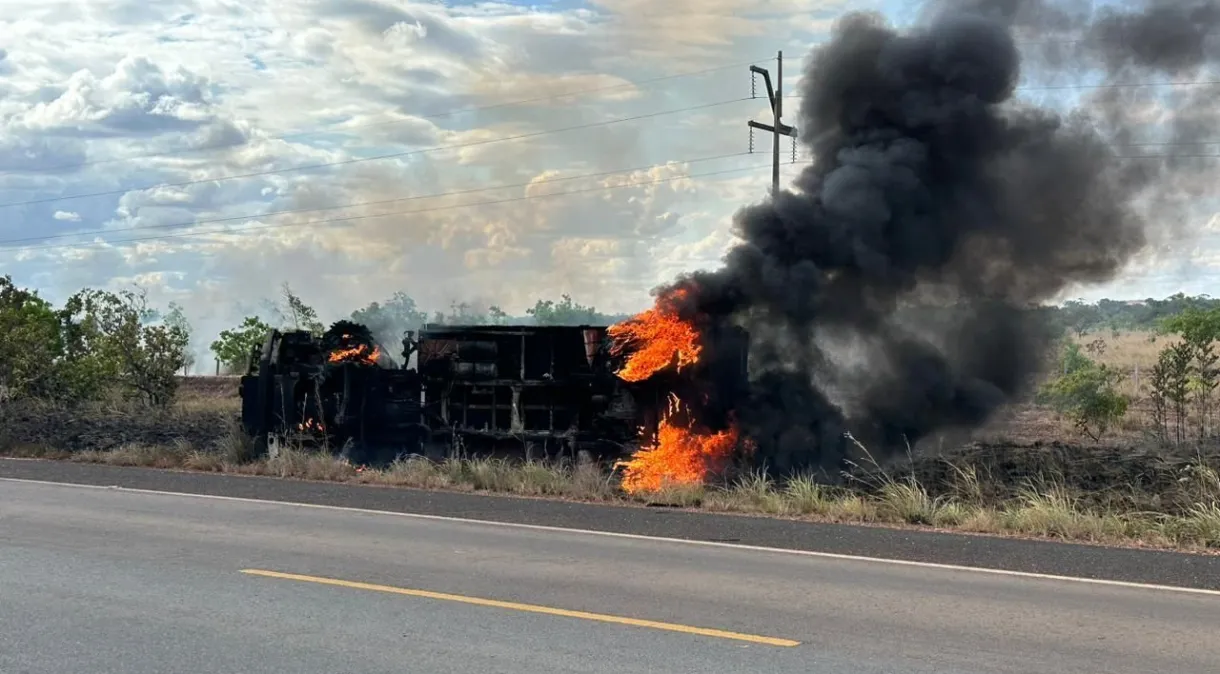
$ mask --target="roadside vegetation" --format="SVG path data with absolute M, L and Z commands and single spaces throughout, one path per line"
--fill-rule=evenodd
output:
M 59 308 L 0 276 L 0 436 L 0 455 L 428 489 L 445 489 L 854 523 L 932 527 L 961 531 L 1198 550 L 1220 550 L 1220 304 L 1206 298 L 1177 297 L 1143 303 L 1072 303 L 1052 311 L 1063 332 L 1056 359 L 1033 399 L 1017 405 L 971 437 L 929 439 L 903 461 L 855 466 L 844 475 L 780 479 L 763 471 L 743 471 L 708 485 L 673 486 L 645 495 L 626 495 L 612 466 L 480 458 L 455 458 L 439 462 L 409 456 L 382 470 L 356 466 L 330 455 L 290 446 L 274 458 L 256 458 L 237 421 L 239 406 L 235 377 L 177 377 L 191 362 L 192 329 L 181 308 L 152 309 L 143 292 L 81 291 Z M 351 314 L 380 333 L 392 333 L 426 320 L 464 322 L 606 323 L 615 320 L 564 297 L 559 303 L 539 300 L 526 317 L 514 318 L 493 306 L 482 312 L 456 304 L 448 314 L 428 315 L 402 292 Z M 210 347 L 221 370 L 240 372 L 250 349 L 271 326 L 321 330 L 318 314 L 285 286 L 274 309 L 221 333 Z
M 1203 459 L 1165 468 L 1165 474 L 1151 484 L 1116 485 L 1103 492 L 1082 491 L 1063 475 L 1047 472 L 1011 485 L 994 479 L 982 463 L 938 461 L 942 478 L 926 484 L 914 472 L 890 472 L 875 465 L 862 467 L 834 486 L 807 475 L 778 481 L 763 471 L 748 472 L 718 484 L 673 486 L 654 493 L 631 496 L 620 490 L 616 473 L 603 466 L 565 462 L 523 461 L 494 458 L 452 458 L 437 462 L 416 456 L 403 458 L 382 470 L 358 466 L 327 453 L 289 447 L 273 458 L 252 459 L 252 443 L 234 424 L 216 446 L 203 450 L 184 440 L 158 445 L 128 443 L 112 449 L 69 452 L 38 445 L 7 446 L 7 456 L 335 482 L 557 498 L 612 504 L 696 509 L 711 512 L 774 516 L 828 522 L 929 527 L 964 532 L 1029 536 L 1080 542 L 1144 546 L 1202 551 L 1220 549 L 1220 470 Z

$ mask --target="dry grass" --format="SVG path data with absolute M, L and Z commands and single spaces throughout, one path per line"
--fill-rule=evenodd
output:
M 384 469 L 361 468 L 332 455 L 292 448 L 283 449 L 276 458 L 249 460 L 248 440 L 237 437 L 218 450 L 202 451 L 185 442 L 168 445 L 125 445 L 109 451 L 55 452 L 43 447 L 10 448 L 9 455 L 61 459 L 77 462 L 217 472 L 415 488 L 474 491 L 608 503 L 631 503 L 834 522 L 921 526 L 988 534 L 1006 534 L 1108 544 L 1132 544 L 1192 550 L 1220 549 L 1220 472 L 1197 464 L 1183 470 L 1180 480 L 1195 504 L 1178 514 L 1092 507 L 1054 477 L 1029 481 L 1014 497 L 998 500 L 990 499 L 974 466 L 954 466 L 953 492 L 934 496 L 911 475 L 896 476 L 877 471 L 867 481 L 845 486 L 829 486 L 803 475 L 780 482 L 757 470 L 725 485 L 674 485 L 655 493 L 630 496 L 621 491 L 615 476 L 595 465 L 481 458 L 431 461 L 421 457 L 402 458 Z
M 1071 338 L 1083 348 L 1092 343 L 1100 341 L 1105 346 L 1099 354 L 1089 354 L 1100 362 L 1132 375 L 1137 368 L 1144 373 L 1156 363 L 1161 350 L 1178 342 L 1180 338 L 1174 335 L 1159 335 L 1150 331 L 1142 331 L 1120 332 L 1116 337 L 1111 331 L 1095 331 L 1080 337 Z

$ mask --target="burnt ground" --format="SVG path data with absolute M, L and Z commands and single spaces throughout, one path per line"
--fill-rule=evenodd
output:
M 1174 513 L 1196 502 L 1186 468 L 1200 461 L 1220 470 L 1220 448 L 1165 448 L 1148 441 L 1109 444 L 1077 441 L 1044 411 L 1038 425 L 1044 440 L 1029 441 L 1025 433 L 1016 434 L 1021 440 L 1011 439 L 1002 426 L 991 428 L 990 438 L 927 442 L 912 454 L 881 463 L 889 475 L 914 477 L 934 496 L 946 495 L 997 502 L 1019 497 L 1025 488 L 1045 489 L 1049 483 L 1062 485 L 1091 505 Z M 159 446 L 186 446 L 202 450 L 219 450 L 238 433 L 239 401 L 236 377 L 184 377 L 177 406 L 170 411 L 154 412 L 119 404 L 93 405 L 75 409 L 51 404 L 11 403 L 0 404 L 0 452 L 13 453 L 16 449 L 41 448 L 63 451 L 111 450 L 132 444 Z M 1027 432 L 1039 414 L 1028 405 L 1011 415 Z M 877 482 L 866 465 L 854 475 L 865 484 Z M 963 469 L 978 478 L 972 482 L 963 478 Z
M 1053 441 L 1033 444 L 975 443 L 954 447 L 936 454 L 922 453 L 887 466 L 891 474 L 912 476 L 934 496 L 945 495 L 996 503 L 1018 498 L 1031 489 L 1042 493 L 1062 487 L 1065 493 L 1076 496 L 1086 505 L 1125 511 L 1145 511 L 1180 514 L 1200 503 L 1200 493 L 1214 493 L 1217 486 L 1204 484 L 1190 478 L 1192 467 L 1202 464 L 1220 472 L 1220 448 L 1198 449 L 1153 447 L 1139 448 L 1075 444 Z
M 113 450 L 126 445 L 172 446 L 185 444 L 203 450 L 217 449 L 236 432 L 240 409 L 236 378 L 228 377 L 185 377 L 179 393 L 180 401 L 172 410 L 156 411 L 119 402 L 97 403 L 72 407 L 37 401 L 12 401 L 0 404 L 0 452 L 23 448 L 42 448 L 73 452 Z

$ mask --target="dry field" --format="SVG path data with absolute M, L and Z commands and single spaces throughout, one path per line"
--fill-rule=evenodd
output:
M 1125 418 L 1101 440 L 1103 444 L 1126 449 L 1146 448 L 1155 442 L 1149 435 L 1150 413 L 1148 373 L 1156 363 L 1160 350 L 1177 342 L 1175 337 L 1158 336 L 1148 332 L 1120 332 L 1116 337 L 1111 331 L 1100 331 L 1072 338 L 1089 357 L 1121 372 L 1124 376 L 1118 387 L 1120 392 L 1131 397 L 1132 402 Z M 1024 401 L 1004 410 L 987 425 L 968 436 L 967 441 L 1021 445 L 1038 443 L 1097 444 L 1081 436 L 1067 423 L 1057 417 L 1052 410 Z M 1093 350 L 1089 351 L 1089 344 L 1095 345 Z

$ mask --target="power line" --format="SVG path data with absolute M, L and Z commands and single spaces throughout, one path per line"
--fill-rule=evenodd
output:
M 35 167 L 33 171 L 48 172 L 142 159 L 148 159 L 243 146 L 258 140 L 284 140 L 298 137 L 330 133 L 341 133 L 353 130 L 405 124 L 420 119 L 437 119 L 470 112 L 478 112 L 558 99 L 587 94 L 639 86 L 738 68 L 769 60 L 759 59 L 754 61 L 743 62 L 639 80 L 626 81 L 619 84 L 580 89 L 567 92 L 480 106 L 468 106 L 422 115 L 412 115 L 406 118 L 352 125 L 341 128 L 327 128 L 297 131 L 254 139 L 246 138 L 236 141 L 136 155 L 45 167 Z
M 54 248 L 76 248 L 99 245 L 111 245 L 215 235 L 243 235 L 249 232 L 294 227 L 300 227 L 358 221 L 385 217 L 434 212 L 543 199 L 657 184 L 680 180 L 754 171 L 771 166 L 766 164 L 700 173 L 692 173 L 608 186 L 603 186 L 538 195 L 528 195 L 516 197 L 402 211 L 321 219 L 296 223 L 281 223 L 257 225 L 234 230 L 227 229 L 159 235 L 108 241 L 97 241 L 66 244 L 50 244 L 2 248 L 0 252 L 36 250 Z
M 586 129 L 686 112 L 711 108 L 752 100 L 748 97 L 734 99 L 583 124 L 476 141 L 342 160 L 317 164 L 268 170 L 213 178 L 149 185 L 97 192 L 44 198 L 0 204 L 0 208 L 58 202 L 75 199 L 126 194 L 130 192 L 170 187 L 182 187 L 199 184 L 222 182 L 233 180 L 356 164 L 397 158 L 433 152 L 479 146 L 537 137 L 570 131 Z
M 215 218 L 201 219 L 171 223 L 112 229 L 89 230 L 49 235 L 0 240 L 0 245 L 48 241 L 75 237 L 150 230 L 177 229 L 205 224 L 245 221 L 277 216 L 320 212 L 365 207 L 425 199 L 441 198 L 508 189 L 633 173 L 659 166 L 655 163 L 636 167 L 528 181 L 524 182 L 441 192 L 335 205 L 326 207 L 289 209 Z M 747 151 L 699 158 L 672 161 L 685 164 L 694 164 L 750 155 Z
M 1209 140 L 1189 141 L 1153 141 L 1126 143 L 1120 143 L 1106 144 L 1110 147 L 1117 148 L 1160 147 L 1168 148 L 1175 147 L 1188 147 L 1220 145 L 1220 139 L 1207 139 Z M 1148 155 L 1149 157 L 1164 158 L 1201 156 L 1205 157 L 1214 156 L 1209 154 L 1201 155 L 1169 154 L 1160 154 L 1156 155 Z M 793 98 L 798 96 L 786 96 L 783 98 Z M 1121 156 L 1118 158 L 1131 158 Z M 800 152 L 803 156 L 804 151 Z
M 1209 154 L 1179 154 L 1125 155 L 1117 155 L 1116 158 L 1123 159 L 1163 159 L 1186 158 L 1205 158 L 1220 157 L 1220 153 L 1211 153 Z
M 1116 146 L 1119 147 L 1143 147 L 1147 146 L 1164 147 L 1184 146 L 1207 145 L 1216 145 L 1220 144 L 1220 140 L 1206 140 L 1202 141 L 1163 142 L 1152 142 L 1124 143 Z
M 751 97 L 734 99 L 614 119 L 491 139 L 419 149 L 310 165 L 290 167 L 240 174 L 172 183 L 163 183 L 90 193 L 41 198 L 0 204 L 0 208 L 41 204 L 78 199 L 125 194 L 129 192 L 168 187 L 178 187 L 281 174 L 398 158 L 419 154 L 492 144 L 608 125 L 721 106 L 755 99 Z M 1220 84 L 1216 82 L 1172 83 L 1139 83 L 1128 85 L 1066 85 L 1060 88 L 1095 88 L 1101 86 L 1162 86 L 1188 84 Z M 802 96 L 789 94 L 783 98 L 799 98 Z M 735 66 L 724 66 L 719 69 Z
M 1154 159 L 1163 160 L 1183 158 L 1220 158 L 1220 153 L 1194 153 L 1190 154 L 1179 153 L 1175 154 L 1155 154 L 1133 155 L 1114 155 L 1114 159 L 1132 160 L 1137 159 Z M 809 159 L 803 154 L 798 157 L 806 161 L 796 163 L 814 163 Z M 780 165 L 787 165 L 794 162 L 786 162 Z
M 85 236 L 141 231 L 177 229 L 205 224 L 246 221 L 271 217 L 357 208 L 428 199 L 442 198 L 486 192 L 626 174 L 656 168 L 659 164 L 649 164 L 635 167 L 490 186 L 350 203 L 314 208 L 284 209 L 239 215 L 115 229 L 98 229 L 22 238 L 0 239 L 0 246 L 30 242 L 40 242 Z M 1205 154 L 1174 154 L 1118 155 L 1119 159 L 1219 158 L 1220 153 Z M 691 159 L 671 160 L 684 164 L 693 164 L 752 155 L 752 152 L 739 152 Z M 806 165 L 813 162 L 806 157 L 801 157 L 802 161 L 783 162 L 782 165 Z
M 526 201 L 617 189 L 663 183 L 677 180 L 712 176 L 757 170 L 760 166 L 745 167 L 700 173 L 693 173 L 608 186 L 603 186 L 538 195 L 532 195 L 410 210 L 330 218 L 294 223 L 267 224 L 241 228 L 237 230 L 223 229 L 105 241 L 84 242 L 73 244 L 55 244 L 4 248 L 0 250 L 9 251 L 35 250 L 49 248 L 75 248 L 83 246 L 106 245 L 204 236 L 216 234 L 243 234 L 250 231 L 329 224 L 385 217 L 442 211 L 464 208 Z
M 54 248 L 76 248 L 99 245 L 111 245 L 227 234 L 240 235 L 248 232 L 293 227 L 304 227 L 475 207 L 528 201 L 664 183 L 673 181 L 745 172 L 770 167 L 769 163 L 752 166 L 699 173 L 692 173 L 607 186 L 603 186 L 537 195 L 531 195 L 408 210 L 320 219 L 309 221 L 258 225 L 236 229 L 221 229 L 104 241 L 5 247 L 0 247 L 0 252 L 40 250 Z M 249 220 L 278 215 L 330 210 L 427 198 L 433 198 L 531 185 L 634 172 L 657 166 L 651 166 L 571 176 L 524 183 L 383 200 L 316 209 L 299 209 L 265 213 L 251 216 L 238 216 L 164 225 L 130 228 L 123 230 L 103 230 L 21 239 L 0 240 L 0 245 L 31 240 L 44 240 L 113 232 L 168 228 L 241 220 Z M 1124 159 L 1162 159 L 1178 157 L 1220 157 L 1219 153 L 1194 155 L 1143 155 L 1118 157 Z M 749 153 L 736 153 L 683 161 L 684 164 L 749 155 Z M 813 161 L 800 161 L 785 164 L 802 166 L 811 165 Z
M 1082 84 L 1035 86 L 1017 86 L 1014 91 L 1039 91 L 1062 90 L 1102 89 L 1119 88 L 1132 88 L 1178 86 L 1211 86 L 1220 85 L 1220 80 L 1208 80 L 1204 81 L 1156 82 L 1144 82 L 1097 84 Z M 784 98 L 802 98 L 804 94 L 789 94 Z
M 1127 83 L 1059 85 L 1018 87 L 1017 90 L 1024 91 L 1039 91 L 1085 89 L 1143 88 L 1148 87 L 1179 86 L 1211 86 L 1220 85 L 1220 80 L 1203 81 L 1161 82 L 1143 82 Z

